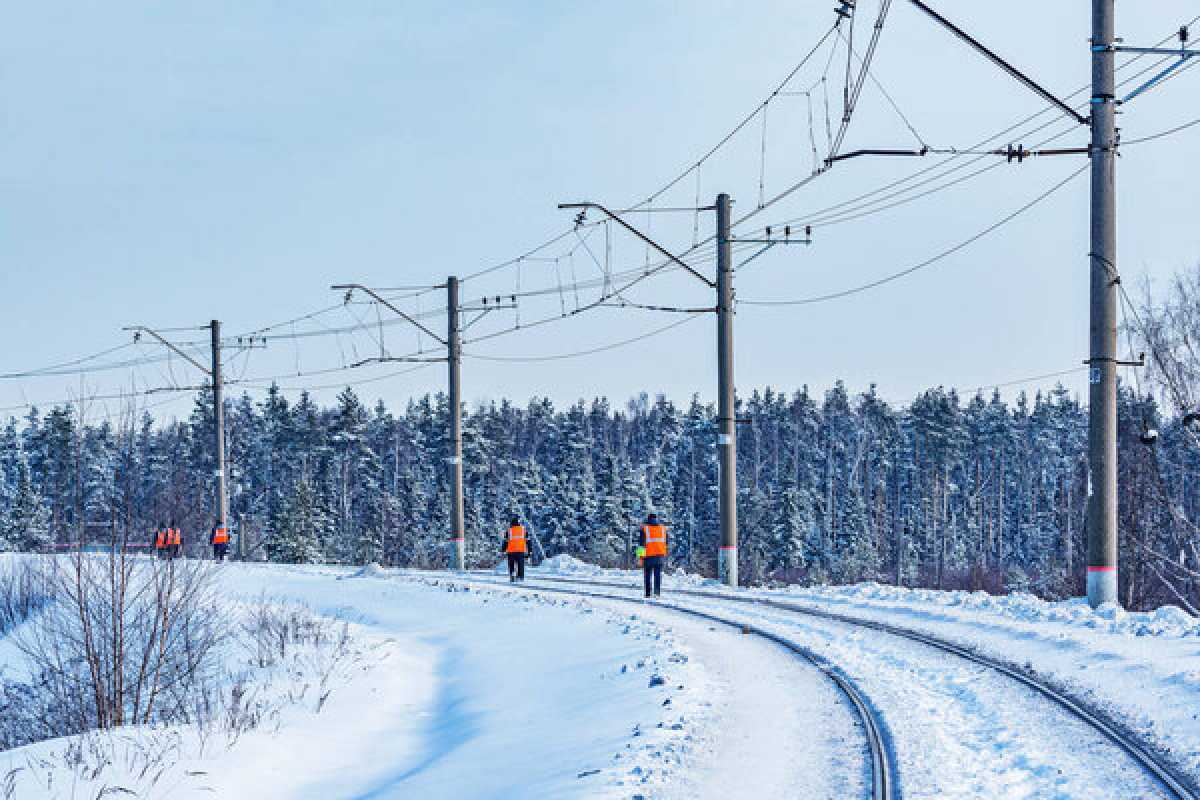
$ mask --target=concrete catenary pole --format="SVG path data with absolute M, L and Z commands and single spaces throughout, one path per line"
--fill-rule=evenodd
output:
M 1118 601 L 1117 566 L 1117 398 L 1116 394 L 1117 296 L 1115 179 L 1116 165 L 1114 38 L 1115 0 L 1092 0 L 1092 22 L 1091 179 L 1090 230 L 1089 443 L 1088 549 L 1087 592 L 1090 606 Z
M 461 399 L 461 355 L 459 297 L 459 282 L 455 276 L 447 277 L 448 333 L 447 337 L 450 432 L 450 444 L 448 460 L 451 480 L 451 499 L 452 505 L 450 513 L 451 541 L 454 551 L 454 569 L 465 570 L 465 531 L 462 458 Z
M 214 412 L 215 478 L 217 478 L 216 501 L 216 525 L 223 528 L 228 528 L 228 508 L 227 475 L 225 459 L 225 438 L 223 396 L 223 383 L 221 363 L 220 323 L 217 319 L 210 322 L 212 363 L 211 379 L 213 392 Z
M 718 557 L 718 577 L 721 582 L 734 587 L 738 586 L 736 440 L 733 334 L 734 300 L 732 259 L 730 235 L 731 215 L 731 202 L 728 194 L 720 193 L 716 201 L 717 239 L 717 304 L 718 388 L 718 422 L 719 510 L 721 539 Z

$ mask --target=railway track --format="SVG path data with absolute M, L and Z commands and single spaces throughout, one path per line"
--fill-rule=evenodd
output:
M 733 628 L 744 634 L 758 636 L 783 648 L 812 665 L 834 684 L 853 711 L 863 731 L 870 764 L 870 800 L 895 800 L 900 797 L 895 780 L 895 759 L 890 740 L 872 704 L 860 688 L 843 672 L 827 659 L 783 635 L 750 623 L 732 619 L 714 613 L 659 600 L 653 607 L 667 610 Z M 439 572 L 436 579 L 525 592 L 545 592 L 627 603 L 645 607 L 640 599 L 597 591 L 530 584 L 513 584 L 476 577 L 449 576 Z M 561 581 L 565 583 L 587 584 L 587 582 Z
M 1033 675 L 1006 663 L 983 655 L 950 641 L 914 629 L 827 610 L 797 602 L 695 589 L 674 589 L 671 594 L 770 608 L 873 630 L 909 640 L 985 667 L 1019 683 L 1058 706 L 1096 731 L 1120 749 L 1171 796 L 1180 800 L 1200 800 L 1200 791 L 1155 752 L 1118 724 L 1099 711 Z M 638 584 L 565 578 L 536 577 L 531 579 L 537 582 L 632 590 L 641 590 Z

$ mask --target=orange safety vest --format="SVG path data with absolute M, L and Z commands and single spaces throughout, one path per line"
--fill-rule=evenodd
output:
M 167 546 L 167 531 L 164 529 L 159 529 L 156 534 L 155 545 L 156 549 L 161 549 Z
M 643 530 L 645 537 L 645 557 L 667 556 L 666 532 L 666 527 L 660 524 L 658 525 L 644 525 Z
M 181 535 L 181 529 L 175 528 L 169 531 L 169 536 L 170 538 L 169 543 L 174 546 L 181 546 L 182 542 Z
M 519 553 L 523 554 L 527 552 L 525 528 L 520 525 L 510 527 L 508 534 L 508 541 L 506 547 L 506 553 Z
M 212 539 L 212 544 L 223 544 L 228 543 L 229 537 L 227 529 L 223 527 L 217 527 L 214 531 Z

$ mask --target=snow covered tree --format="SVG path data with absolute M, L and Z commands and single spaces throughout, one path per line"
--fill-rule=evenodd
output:
M 50 527 L 50 514 L 33 482 L 28 462 L 20 451 L 16 460 L 16 479 L 10 506 L 3 518 L 3 526 L 0 530 L 0 548 L 29 552 L 41 552 L 52 543 Z
M 288 495 L 281 503 L 278 513 L 272 521 L 272 528 L 267 543 L 267 551 L 271 559 L 288 563 L 320 563 L 324 557 L 321 544 L 327 537 L 331 522 L 307 476 L 301 476 L 295 483 Z

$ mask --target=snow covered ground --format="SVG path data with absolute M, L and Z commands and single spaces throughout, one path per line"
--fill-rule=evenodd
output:
M 985 593 L 905 589 L 875 584 L 853 586 L 767 590 L 737 590 L 737 594 L 785 600 L 927 632 L 1035 673 L 1124 725 L 1156 748 L 1200 784 L 1200 620 L 1170 606 L 1147 613 L 1127 613 L 1112 605 L 1092 611 L 1082 598 L 1051 603 L 1023 593 L 998 598 Z M 637 583 L 641 577 L 622 570 L 604 570 L 561 556 L 530 572 L 532 576 Z M 684 588 L 723 593 L 730 591 L 711 580 L 676 572 L 665 579 L 665 590 Z M 890 648 L 866 668 L 885 670 L 886 661 L 905 649 L 886 636 Z M 843 629 L 833 642 L 860 637 L 865 647 L 880 635 Z M 747 618 L 786 620 L 794 631 L 798 622 L 783 615 L 755 609 Z M 830 624 L 808 624 L 810 628 L 828 629 Z M 931 724 L 939 715 L 923 715 Z M 856 657 L 842 652 L 842 660 Z
M 530 584 L 514 589 L 495 575 L 464 576 L 321 567 L 227 564 L 220 569 L 221 593 L 232 602 L 303 603 L 316 614 L 352 622 L 353 654 L 319 687 L 320 669 L 299 659 L 271 676 L 273 692 L 299 701 L 278 704 L 270 721 L 228 742 L 210 731 L 123 729 L 119 733 L 51 740 L 0 754 L 0 798 L 95 798 L 102 789 L 126 788 L 145 798 L 527 798 L 862 797 L 868 780 L 861 732 L 846 705 L 820 672 L 776 645 L 656 606 L 537 592 L 538 576 L 633 583 L 633 575 L 558 558 L 530 571 Z M 990 672 L 893 637 L 774 610 L 707 599 L 670 597 L 672 588 L 724 589 L 694 576 L 673 575 L 666 580 L 667 600 L 751 621 L 811 647 L 838 664 L 868 693 L 895 742 L 904 798 L 1162 797 L 1095 734 Z M 1070 602 L 863 586 L 750 592 L 925 630 L 1035 671 L 1113 715 L 1200 778 L 1200 622 L 1172 609 L 1136 615 Z M 19 669 L 19 653 L 0 638 L 0 669 Z
M 853 721 L 817 672 L 778 648 L 726 629 L 678 618 L 669 612 L 614 603 L 471 589 L 429 575 L 418 580 L 335 568 L 228 564 L 221 571 L 222 594 L 231 600 L 300 602 L 322 615 L 350 620 L 361 657 L 330 682 L 330 691 L 317 710 L 316 692 L 230 744 L 209 732 L 128 728 L 117 733 L 58 739 L 0 753 L 0 777 L 15 769 L 12 798 L 92 798 L 105 789 L 124 789 L 146 798 L 420 798 L 730 797 L 749 785 L 761 788 L 763 796 L 847 797 L 859 794 L 863 765 Z M 280 688 L 297 694 L 315 678 L 300 668 L 277 677 Z M 778 686 L 792 690 L 781 699 Z

